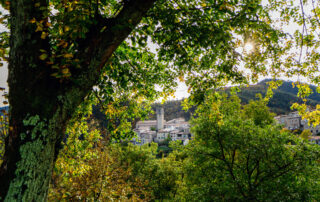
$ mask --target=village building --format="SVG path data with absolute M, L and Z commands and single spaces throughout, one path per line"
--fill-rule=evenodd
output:
M 320 125 L 314 126 L 310 124 L 307 123 L 309 122 L 305 119 L 302 119 L 298 112 L 292 112 L 287 115 L 282 115 L 274 117 L 277 122 L 277 123 L 282 125 L 286 128 L 290 130 L 299 130 L 303 131 L 304 130 L 308 130 L 311 132 L 312 136 L 309 137 L 309 139 L 312 143 L 319 144 L 320 146 L 320 135 L 319 137 L 320 131 Z
M 152 142 L 156 142 L 159 143 L 169 138 L 173 141 L 180 140 L 186 145 L 192 137 L 190 130 L 190 126 L 188 122 L 183 118 L 178 118 L 168 121 L 164 120 L 164 108 L 157 108 L 156 110 L 157 120 L 151 120 L 141 121 L 137 122 L 136 127 L 134 131 L 136 132 L 138 138 L 133 140 L 134 144 L 140 145 Z
M 150 127 L 152 130 L 152 128 L 156 129 L 157 125 L 157 121 L 155 120 L 147 120 L 145 121 L 139 121 L 136 125 L 136 129 L 143 130 L 150 130 Z
M 153 142 L 156 137 L 156 131 L 146 130 L 135 130 L 135 131 L 137 134 L 139 138 L 139 140 L 137 140 L 140 144 L 145 144 Z M 134 139 L 134 142 L 136 142 L 136 140 L 137 139 Z
M 304 130 L 309 130 L 312 134 L 313 135 L 318 135 L 320 132 L 320 125 L 314 126 L 310 124 L 311 125 L 309 125 L 307 120 L 303 119 L 303 121 L 301 117 L 298 113 L 299 112 L 292 112 L 287 115 L 284 115 L 276 116 L 275 119 L 278 123 L 282 125 L 286 128 L 290 130 L 295 130 L 299 129 L 303 131 Z
M 284 127 L 290 130 L 292 130 L 301 129 L 302 125 L 301 116 L 297 113 L 299 112 L 292 112 L 287 115 L 282 115 L 275 117 L 275 119 L 279 124 L 284 125 Z
M 311 136 L 309 140 L 311 142 L 315 144 L 316 144 L 320 145 L 320 136 Z
M 302 130 L 309 130 L 312 134 L 312 135 L 316 136 L 314 135 L 319 135 L 320 131 L 320 125 L 314 126 L 310 124 L 309 125 L 307 120 L 302 120 Z

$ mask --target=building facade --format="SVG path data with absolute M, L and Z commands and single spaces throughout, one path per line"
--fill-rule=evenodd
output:
M 188 122 L 186 122 L 184 118 L 179 118 L 168 121 L 164 120 L 164 108 L 157 108 L 156 112 L 157 114 L 157 120 L 151 120 L 141 121 L 137 122 L 136 127 L 134 131 L 136 132 L 138 138 L 134 140 L 134 144 L 144 144 L 152 142 L 156 142 L 159 143 L 169 138 L 173 141 L 180 140 L 185 144 L 192 138 L 190 131 L 190 126 Z
M 303 131 L 304 130 L 308 130 L 310 131 L 312 135 L 309 137 L 309 141 L 315 144 L 316 144 L 320 145 L 320 125 L 314 126 L 310 124 L 308 124 L 308 121 L 304 119 L 302 119 L 298 112 L 292 112 L 287 115 L 282 115 L 275 117 L 276 122 L 282 125 L 286 128 L 290 130 L 299 130 Z

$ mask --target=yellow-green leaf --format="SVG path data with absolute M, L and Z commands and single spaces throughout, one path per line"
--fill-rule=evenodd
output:
M 67 53 L 63 55 L 63 57 L 68 58 L 72 58 L 74 56 L 72 55 L 73 54 Z
M 47 35 L 47 33 L 46 32 L 42 32 L 41 37 L 41 39 L 45 39 Z
M 63 69 L 62 70 L 63 75 L 64 74 L 68 74 L 69 73 L 69 69 L 67 68 Z
M 39 57 L 41 60 L 45 60 L 48 56 L 48 55 L 44 53 L 39 56 Z
M 36 19 L 34 18 L 29 21 L 31 23 L 35 23 L 36 21 Z

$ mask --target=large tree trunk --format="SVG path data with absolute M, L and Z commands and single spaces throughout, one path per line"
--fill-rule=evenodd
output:
M 10 54 L 9 63 L 9 76 L 8 80 L 9 86 L 10 121 L 9 135 L 6 140 L 5 154 L 0 170 L 0 191 L 1 201 L 43 201 L 47 200 L 47 194 L 52 171 L 59 148 L 68 121 L 79 104 L 83 101 L 97 81 L 102 67 L 116 49 L 138 23 L 152 5 L 155 0 L 136 0 L 126 1 L 124 7 L 117 17 L 106 22 L 110 28 L 102 32 L 90 32 L 83 46 L 83 52 L 79 52 L 78 57 L 82 60 L 83 68 L 78 69 L 74 74 L 74 78 L 76 85 L 71 82 L 64 83 L 51 76 L 52 70 L 46 63 L 39 58 L 42 49 L 50 53 L 49 39 L 41 39 L 41 32 L 35 32 L 37 26 L 29 21 L 33 19 L 47 21 L 47 11 L 42 9 L 48 6 L 46 0 L 17 0 L 10 1 L 11 25 Z M 100 30 L 105 24 L 100 25 L 92 30 Z M 118 29 L 113 28 L 119 24 Z M 40 2 L 40 6 L 34 5 Z
M 49 51 L 49 43 L 48 39 L 41 39 L 41 32 L 35 32 L 36 29 L 35 24 L 30 23 L 30 19 L 43 20 L 47 20 L 43 15 L 47 12 L 39 10 L 40 7 L 34 7 L 35 2 L 32 0 L 19 0 L 15 1 L 11 1 L 11 30 L 9 68 L 9 74 L 8 81 L 10 90 L 9 94 L 10 110 L 10 121 L 9 135 L 6 141 L 6 149 L 2 166 L 0 172 L 0 191 L 2 200 L 11 201 L 42 201 L 46 199 L 47 191 L 54 161 L 55 149 L 55 143 L 62 133 L 65 126 L 64 122 L 59 122 L 60 116 L 57 110 L 57 93 L 55 89 L 59 89 L 59 84 L 54 78 L 50 76 L 51 71 L 43 61 L 39 59 L 41 49 Z M 46 0 L 40 0 L 40 6 L 46 8 L 47 4 Z

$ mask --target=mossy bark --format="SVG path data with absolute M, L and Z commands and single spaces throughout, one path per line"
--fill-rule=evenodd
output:
M 33 19 L 46 21 L 47 7 L 47 0 L 42 0 L 38 1 L 40 4 L 39 8 L 34 6 L 36 2 L 32 0 L 18 0 L 16 1 L 11 1 L 10 9 L 11 17 L 11 36 L 10 43 L 9 76 L 8 81 L 10 90 L 9 94 L 10 110 L 10 129 L 8 138 L 6 140 L 6 148 L 3 163 L 0 170 L 0 190 L 1 200 L 10 201 L 45 201 L 54 161 L 56 143 L 63 131 L 64 125 L 57 126 L 59 117 L 57 109 L 57 93 L 56 89 L 59 89 L 59 82 L 50 76 L 52 69 L 47 67 L 46 63 L 39 58 L 40 49 L 50 52 L 49 39 L 41 39 L 41 32 L 35 32 L 37 26 L 29 21 Z
M 115 50 L 126 38 L 152 5 L 155 0 L 134 0 L 126 1 L 122 10 L 116 18 L 103 20 L 88 33 L 86 39 L 79 42 L 82 49 L 74 56 L 81 61 L 81 68 L 70 68 L 73 77 L 63 82 L 51 76 L 53 69 L 44 61 L 39 58 L 44 49 L 50 58 L 50 45 L 48 37 L 44 39 L 41 38 L 41 32 L 36 32 L 36 24 L 29 21 L 34 19 L 38 22 L 46 22 L 48 14 L 48 0 L 17 0 L 10 1 L 11 29 L 9 69 L 8 85 L 9 83 L 10 125 L 9 135 L 6 140 L 4 159 L 0 169 L 0 201 L 46 201 L 49 184 L 53 168 L 67 124 L 75 110 L 90 92 L 99 79 L 102 68 Z M 107 24 L 108 28 L 103 32 L 99 31 Z

